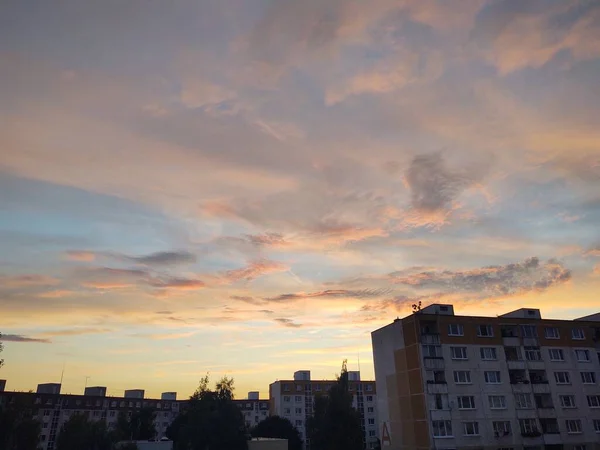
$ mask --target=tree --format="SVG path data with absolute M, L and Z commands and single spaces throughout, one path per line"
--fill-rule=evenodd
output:
M 252 437 L 261 437 L 287 439 L 288 441 L 288 450 L 302 450 L 302 441 L 300 433 L 288 419 L 278 416 L 269 416 L 262 421 L 251 430 Z
M 62 427 L 58 436 L 56 450 L 112 450 L 114 441 L 108 429 L 105 421 L 91 421 L 84 415 L 80 414 L 76 414 L 71 416 L 67 422 Z
M 234 380 L 225 377 L 218 381 L 213 392 L 209 387 L 209 379 L 206 375 L 200 382 L 198 389 L 191 397 L 186 407 L 167 429 L 167 436 L 174 441 L 174 450 L 247 450 L 247 440 L 244 419 L 240 410 L 233 402 Z
M 118 416 L 115 433 L 118 440 L 148 440 L 154 438 L 156 435 L 156 431 L 154 423 L 156 415 L 155 411 L 151 408 L 143 408 L 138 411 L 132 412 L 130 418 L 125 411 L 121 411 Z
M 39 421 L 35 419 L 34 415 L 33 404 L 28 404 L 26 400 L 17 398 L 15 401 L 0 408 L 0 450 L 33 450 L 37 449 L 39 438 L 41 431 L 41 425 Z
M 328 395 L 322 395 L 316 398 L 313 416 L 308 419 L 307 426 L 308 435 L 311 440 L 311 449 L 316 450 L 363 450 L 363 443 L 362 420 L 360 414 L 352 407 L 353 395 L 349 392 L 348 375 L 345 360 L 342 365 L 342 371 L 336 383 L 330 390 Z

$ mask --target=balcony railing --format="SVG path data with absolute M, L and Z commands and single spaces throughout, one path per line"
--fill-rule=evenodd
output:
M 539 437 L 542 435 L 540 431 L 536 430 L 532 430 L 534 431 L 522 431 L 521 434 L 524 437 L 530 437 L 534 438 L 535 437 Z

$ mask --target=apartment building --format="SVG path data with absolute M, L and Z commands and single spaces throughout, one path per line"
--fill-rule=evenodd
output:
M 145 408 L 153 408 L 156 414 L 154 422 L 158 440 L 165 437 L 167 428 L 178 415 L 187 405 L 188 400 L 176 400 L 176 392 L 166 392 L 161 395 L 161 399 L 144 399 L 144 391 L 139 389 L 125 391 L 123 397 L 106 397 L 106 387 L 92 387 L 86 388 L 86 395 L 80 395 L 60 394 L 60 384 L 52 384 L 52 389 L 46 385 L 38 385 L 37 393 L 0 391 L 0 406 L 16 403 L 33 410 L 42 426 L 39 448 L 43 450 L 54 450 L 57 437 L 63 425 L 73 414 L 82 414 L 93 420 L 105 420 L 110 428 L 115 426 L 120 412 L 130 413 Z M 249 428 L 255 425 L 269 415 L 269 401 L 258 399 L 258 392 L 250 392 L 248 400 L 234 400 L 240 409 Z
M 270 410 L 272 414 L 287 418 L 298 430 L 304 443 L 304 448 L 310 450 L 310 441 L 307 436 L 306 426 L 308 418 L 312 416 L 315 396 L 326 394 L 337 381 L 333 380 L 311 380 L 310 370 L 302 370 L 294 373 L 293 380 L 279 380 L 269 385 L 269 392 Z M 375 448 L 377 441 L 376 421 L 377 417 L 377 395 L 374 381 L 361 381 L 359 371 L 349 371 L 349 388 L 353 396 L 353 405 L 359 412 L 363 420 L 362 429 L 364 438 L 363 445 L 365 449 Z
M 397 449 L 584 450 L 600 449 L 600 314 L 569 320 L 542 320 L 539 309 L 525 308 L 495 317 L 456 316 L 452 305 L 435 304 L 373 332 L 372 339 L 378 400 L 378 434 L 384 448 Z

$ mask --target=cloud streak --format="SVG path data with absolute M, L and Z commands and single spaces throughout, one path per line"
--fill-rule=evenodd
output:
M 3 334 L 0 336 L 0 340 L 5 342 L 22 343 L 51 343 L 51 341 L 47 339 L 41 338 L 35 338 L 21 335 L 13 334 Z

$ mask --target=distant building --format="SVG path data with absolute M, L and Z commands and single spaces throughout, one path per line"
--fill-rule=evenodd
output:
M 160 440 L 165 438 L 167 428 L 179 414 L 181 410 L 185 409 L 188 403 L 188 399 L 176 401 L 176 392 L 163 393 L 160 400 L 156 399 L 144 399 L 144 390 L 125 391 L 132 392 L 131 397 L 106 397 L 103 387 L 91 387 L 86 389 L 85 395 L 69 395 L 54 393 L 39 392 L 35 393 L 23 392 L 0 392 L 0 406 L 18 402 L 30 408 L 37 419 L 42 423 L 42 427 L 38 450 L 55 450 L 56 439 L 64 423 L 74 414 L 82 414 L 92 420 L 105 420 L 109 428 L 115 427 L 120 411 L 129 412 L 138 411 L 142 408 L 152 408 L 155 412 L 155 419 L 156 439 Z M 242 413 L 247 427 L 252 427 L 269 415 L 269 401 L 259 399 L 249 395 L 252 399 L 234 401 Z M 138 448 L 142 450 L 145 448 L 158 450 L 169 447 L 169 443 L 160 442 L 161 444 L 150 443 L 142 445 L 138 441 Z M 60 391 L 60 385 L 51 389 L 44 385 L 38 385 L 44 390 Z M 103 395 L 92 395 L 93 389 L 99 389 L 95 392 Z
M 408 449 L 423 450 L 435 448 L 454 449 L 540 449 L 590 450 L 600 448 L 600 346 L 600 314 L 573 320 L 543 320 L 538 309 L 525 308 L 495 317 L 456 316 L 452 305 L 435 304 L 373 332 L 372 340 L 378 397 L 378 423 L 382 448 L 392 450 Z
M 125 390 L 124 393 L 124 397 L 130 399 L 128 398 L 137 399 L 143 399 L 146 392 L 142 389 L 132 389 L 130 390 Z
M 315 396 L 326 394 L 337 381 L 333 380 L 311 380 L 310 370 L 302 370 L 294 373 L 293 380 L 281 380 L 270 384 L 269 391 L 270 410 L 271 414 L 287 418 L 299 430 L 305 449 L 310 450 L 310 441 L 307 437 L 306 423 L 308 418 L 312 416 Z M 361 381 L 359 371 L 349 371 L 348 374 L 350 391 L 353 395 L 353 405 L 361 415 L 363 421 L 362 428 L 364 438 L 363 447 L 367 449 L 375 448 L 377 441 L 377 428 L 376 424 L 377 414 L 377 395 L 374 381 Z
M 44 384 L 39 384 L 38 383 L 36 392 L 40 394 L 60 394 L 61 388 L 61 384 L 59 383 L 46 383 Z
M 84 391 L 84 395 L 87 396 L 92 396 L 105 397 L 106 395 L 107 389 L 108 388 L 99 386 L 94 386 L 96 387 L 86 387 Z
M 263 438 L 252 438 L 248 443 L 248 450 L 288 450 L 288 443 L 287 439 Z
M 269 400 L 259 400 L 259 392 L 253 391 L 248 393 L 248 399 L 236 399 L 234 402 L 242 412 L 247 427 L 251 428 L 255 426 L 269 415 Z

